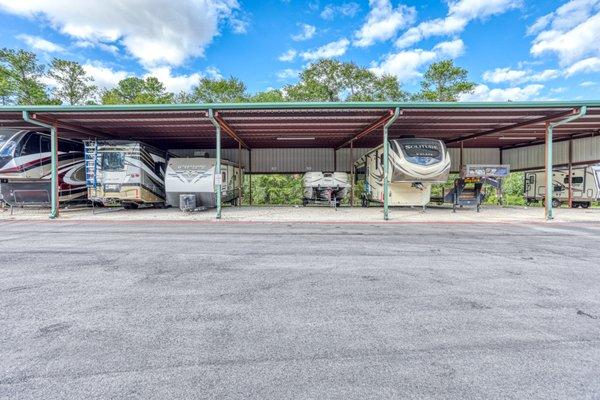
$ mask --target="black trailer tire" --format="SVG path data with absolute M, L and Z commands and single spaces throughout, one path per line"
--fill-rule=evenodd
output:
M 553 198 L 552 201 L 552 207 L 554 208 L 558 208 L 562 205 L 561 204 L 560 200 L 559 200 L 555 198 Z
M 585 209 L 589 208 L 591 204 L 589 203 L 591 202 L 584 202 L 580 203 L 580 206 Z
M 572 208 L 578 208 L 583 205 L 582 203 L 574 202 L 572 204 Z

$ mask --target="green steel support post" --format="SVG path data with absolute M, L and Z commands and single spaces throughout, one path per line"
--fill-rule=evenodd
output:
M 383 133 L 383 143 L 384 175 L 383 179 L 384 201 L 384 220 L 389 220 L 389 179 L 390 181 L 389 172 L 389 150 L 388 129 L 396 120 L 400 114 L 400 109 L 396 106 L 393 116 L 388 120 L 384 126 Z
M 208 109 L 208 116 L 216 130 L 216 152 L 215 173 L 216 185 L 215 183 L 216 205 L 217 210 L 216 217 L 217 219 L 221 219 L 221 194 L 222 186 L 221 179 L 222 181 L 221 166 L 221 128 L 219 124 L 214 117 L 213 109 Z
M 552 220 L 554 217 L 553 207 L 552 202 L 554 193 L 553 178 L 553 129 L 558 126 L 569 123 L 586 115 L 587 111 L 587 106 L 581 106 L 578 113 L 562 120 L 555 122 L 547 123 L 546 142 L 546 164 L 545 168 L 546 178 L 545 215 L 546 220 Z
M 31 124 L 50 129 L 51 135 L 51 191 L 51 211 L 49 215 L 50 220 L 59 217 L 59 204 L 58 181 L 58 162 L 57 151 L 58 153 L 57 144 L 58 139 L 57 136 L 57 130 L 56 126 L 43 123 L 34 119 L 30 118 L 28 111 L 23 111 L 22 116 L 23 120 Z

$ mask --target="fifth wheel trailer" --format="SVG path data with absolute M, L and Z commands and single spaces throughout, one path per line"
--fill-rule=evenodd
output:
M 434 139 L 409 138 L 390 140 L 390 154 L 389 158 L 390 166 L 389 206 L 424 206 L 430 202 L 432 184 L 446 182 L 449 175 L 451 161 L 446 147 L 442 141 Z M 370 202 L 383 202 L 384 193 L 383 188 L 384 166 L 383 145 L 371 150 L 355 163 L 357 181 L 361 176 L 364 181 L 364 191 L 362 197 L 362 206 L 368 206 Z
M 592 201 L 597 201 L 600 197 L 600 165 L 592 166 L 580 166 L 572 167 L 572 175 L 571 179 L 572 187 L 572 203 L 573 207 L 577 207 L 588 208 Z M 527 203 L 545 201 L 546 191 L 546 177 L 544 171 L 531 171 L 524 174 L 524 196 Z M 558 207 L 562 204 L 568 202 L 569 196 L 569 168 L 553 169 L 553 175 L 554 195 L 552 201 L 553 207 Z

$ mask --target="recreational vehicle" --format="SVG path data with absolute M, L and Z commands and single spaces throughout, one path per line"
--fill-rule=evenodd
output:
M 587 208 L 591 205 L 592 201 L 597 201 L 600 197 L 600 165 L 593 166 L 578 166 L 572 168 L 572 206 L 575 208 L 580 207 Z M 524 196 L 528 204 L 540 201 L 544 202 L 546 194 L 546 176 L 545 171 L 531 171 L 524 174 Z M 552 201 L 553 207 L 558 207 L 564 203 L 568 203 L 569 193 L 569 172 L 568 168 L 559 168 L 553 170 L 553 177 L 554 193 Z
M 85 141 L 85 156 L 86 182 L 88 189 L 88 198 L 94 202 L 109 206 L 114 205 L 121 205 L 125 208 L 136 208 L 143 204 L 161 207 L 165 205 L 165 198 L 164 177 L 166 152 L 137 141 L 117 140 Z
M 0 200 L 11 205 L 45 205 L 50 203 L 51 191 L 51 138 L 49 134 L 43 132 L 23 130 L 0 130 Z M 69 140 L 60 138 L 58 142 L 58 170 L 59 202 L 86 201 L 86 194 L 83 143 L 79 141 Z
M 316 172 L 308 172 L 304 174 L 303 179 L 304 194 L 303 203 L 305 206 L 309 203 L 327 202 L 331 205 L 338 206 L 343 198 L 347 195 L 350 185 L 348 174 L 344 172 L 336 172 L 328 173 Z
M 443 142 L 435 139 L 405 138 L 401 139 L 390 140 L 389 153 L 389 206 L 424 206 L 430 201 L 432 184 L 446 182 L 450 171 L 450 156 Z M 364 190 L 361 196 L 363 207 L 368 206 L 370 202 L 383 202 L 383 183 L 384 167 L 383 144 L 367 153 L 355 163 L 357 180 L 364 180 Z
M 216 199 L 215 186 L 220 179 L 215 174 L 216 158 L 172 158 L 168 161 L 165 178 L 166 200 L 168 206 L 180 207 L 180 195 L 195 195 L 196 208 L 201 206 L 209 208 L 216 207 Z M 236 164 L 226 160 L 221 160 L 221 201 L 233 204 L 240 199 L 241 186 L 243 181 L 243 170 Z

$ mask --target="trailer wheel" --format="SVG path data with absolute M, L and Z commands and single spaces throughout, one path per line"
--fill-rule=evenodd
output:
M 138 204 L 136 203 L 132 203 L 126 202 L 128 203 L 123 203 L 122 205 L 124 209 L 136 209 L 138 208 Z
M 585 209 L 589 208 L 590 206 L 590 202 L 583 202 L 579 204 L 581 205 L 580 206 Z
M 164 209 L 165 208 L 165 204 L 164 202 L 160 202 L 158 203 L 154 203 L 154 208 L 160 209 Z
M 557 208 L 558 208 L 562 205 L 561 204 L 560 200 L 559 200 L 555 198 L 553 198 L 552 201 L 552 207 Z
M 583 206 L 583 204 L 582 203 L 574 202 L 572 204 L 572 208 L 580 208 L 578 207 Z

